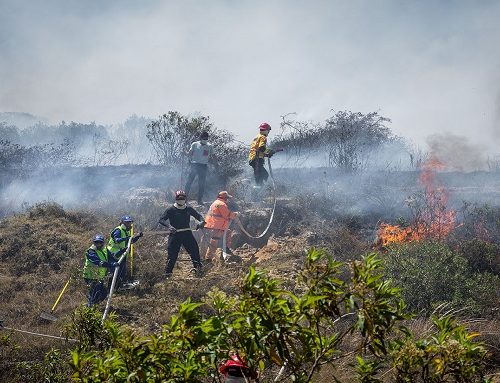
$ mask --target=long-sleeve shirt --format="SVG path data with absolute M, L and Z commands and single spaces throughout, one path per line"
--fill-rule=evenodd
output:
M 121 237 L 121 233 L 120 229 L 116 228 L 111 234 L 112 237 L 116 243 L 120 243 L 124 241 L 128 241 L 128 238 L 126 237 Z
M 267 136 L 263 134 L 259 133 L 259 135 L 255 138 L 254 139 L 251 144 L 249 154 L 249 162 L 253 161 L 256 157 L 259 158 L 264 158 L 267 147 L 266 148 L 267 142 Z
M 167 227 L 166 221 L 168 220 L 171 226 L 175 228 L 176 230 L 190 228 L 190 216 L 201 222 L 203 221 L 203 217 L 193 208 L 191 206 L 187 206 L 183 209 L 178 208 L 173 205 L 166 210 L 160 218 L 159 223 Z
M 126 249 L 123 249 L 115 253 L 113 253 L 109 250 L 106 248 L 102 249 L 105 250 L 107 255 L 107 264 L 103 264 L 102 266 L 107 267 L 113 262 L 117 262 L 119 257 L 124 253 Z M 96 251 L 91 248 L 87 250 L 86 256 L 89 261 L 94 264 L 98 266 L 101 266 L 100 261 L 101 263 L 101 260 L 96 252 Z
M 214 201 L 210 207 L 208 212 L 205 218 L 206 223 L 205 228 L 209 229 L 224 230 L 228 228 L 231 220 L 236 217 L 236 213 L 231 211 L 224 200 L 218 198 L 218 199 Z

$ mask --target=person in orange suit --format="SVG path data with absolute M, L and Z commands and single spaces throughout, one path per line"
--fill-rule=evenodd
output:
M 238 212 L 232 212 L 227 205 L 228 199 L 233 197 L 226 191 L 219 192 L 216 200 L 211 205 L 205 219 L 205 224 L 204 228 L 210 230 L 210 235 L 209 246 L 205 255 L 205 260 L 210 262 L 214 258 L 216 251 L 219 246 L 219 243 L 222 239 L 226 230 L 226 253 L 232 255 L 232 251 L 230 250 L 232 233 L 229 229 L 231 221 L 238 216 Z

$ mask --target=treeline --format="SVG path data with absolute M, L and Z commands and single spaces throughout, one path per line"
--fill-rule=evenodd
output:
M 57 125 L 49 125 L 41 122 L 22 128 L 0 121 L 0 146 L 2 150 L 0 165 L 1 169 L 14 169 L 20 173 L 42 166 L 95 166 L 155 163 L 174 167 L 185 166 L 185 153 L 201 131 L 206 130 L 212 134 L 210 139 L 215 149 L 215 157 L 212 163 L 214 173 L 224 180 L 239 174 L 245 166 L 247 147 L 237 140 L 232 133 L 217 128 L 209 117 L 197 114 L 183 115 L 175 111 L 171 111 L 153 120 L 133 115 L 121 124 L 105 126 L 94 123 L 62 122 Z M 275 127 L 270 138 L 271 145 L 285 149 L 280 157 L 287 166 L 326 166 L 348 171 L 370 169 L 375 166 L 389 168 L 416 166 L 419 159 L 401 137 L 397 137 L 386 125 L 391 121 L 375 112 L 365 114 L 358 112 L 341 111 L 333 113 L 324 123 L 293 120 L 291 114 L 283 116 L 279 127 Z

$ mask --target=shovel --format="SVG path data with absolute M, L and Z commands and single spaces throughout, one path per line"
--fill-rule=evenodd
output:
M 62 296 L 66 290 L 71 280 L 71 278 L 69 278 L 56 300 L 49 313 L 43 311 L 40 315 L 41 318 L 50 321 L 55 321 L 58 319 L 53 313 L 55 310 Z

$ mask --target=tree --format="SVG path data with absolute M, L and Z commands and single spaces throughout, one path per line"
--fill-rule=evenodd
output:
M 4 122 L 0 122 L 0 136 L 4 141 L 8 141 L 14 143 L 19 143 L 20 141 L 20 135 L 18 130 L 15 126 L 11 125 L 8 125 Z
M 214 172 L 222 184 L 226 184 L 229 179 L 239 174 L 242 170 L 243 160 L 245 156 L 245 148 L 236 142 L 233 135 L 227 131 L 216 129 L 208 116 L 197 116 L 191 117 L 182 115 L 178 112 L 171 111 L 150 122 L 147 126 L 147 136 L 156 154 L 157 158 L 160 163 L 170 167 L 177 167 L 181 168 L 185 171 L 187 153 L 192 142 L 198 139 L 201 132 L 206 131 L 210 134 L 210 141 L 213 146 L 214 154 L 212 161 Z
M 321 151 L 321 143 L 319 131 L 320 125 L 316 123 L 303 121 L 298 121 L 291 118 L 290 116 L 296 113 L 288 113 L 285 115 L 281 116 L 282 120 L 280 124 L 281 131 L 272 141 L 273 146 L 283 149 L 288 163 L 293 162 L 297 165 L 301 166 L 306 161 L 314 154 Z
M 389 142 L 393 137 L 390 130 L 384 124 L 391 121 L 389 119 L 379 115 L 377 111 L 365 114 L 359 112 L 355 113 L 348 111 L 338 111 L 333 116 L 326 120 L 325 126 L 319 132 L 328 148 L 329 166 L 335 166 L 344 171 L 353 171 L 365 168 L 372 152 L 378 148 L 383 144 Z
M 191 144 L 199 135 L 204 130 L 211 132 L 214 125 L 210 122 L 209 117 L 202 116 L 190 117 L 184 116 L 175 111 L 169 111 L 168 113 L 161 116 L 156 120 L 151 121 L 147 126 L 147 136 L 156 154 L 158 161 L 162 164 L 169 166 L 182 166 L 185 160 L 185 156 Z

